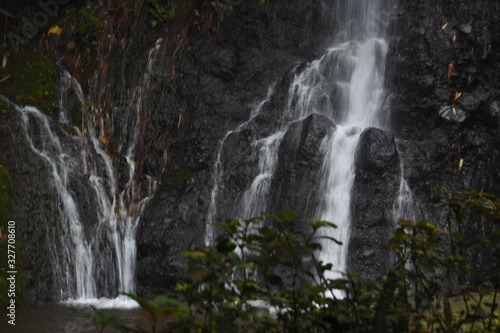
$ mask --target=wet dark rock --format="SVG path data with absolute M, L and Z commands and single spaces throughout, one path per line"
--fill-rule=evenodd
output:
M 398 3 L 401 10 L 395 12 L 389 30 L 393 37 L 389 48 L 387 82 L 392 93 L 391 106 L 391 129 L 400 141 L 401 157 L 404 162 L 404 173 L 418 203 L 416 213 L 418 219 L 426 219 L 444 225 L 443 207 L 429 203 L 428 200 L 439 193 L 437 186 L 444 186 L 453 190 L 483 189 L 488 192 L 500 194 L 497 160 L 499 152 L 499 121 L 496 115 L 498 97 L 497 84 L 500 73 L 499 43 L 500 33 L 500 4 L 496 1 L 482 0 L 473 4 L 463 0 L 452 2 L 412 1 Z M 454 101 L 455 93 L 461 93 L 460 97 Z M 464 166 L 459 170 L 460 160 Z
M 254 141 L 265 138 L 283 125 L 282 114 L 287 105 L 290 84 L 309 62 L 321 56 L 332 40 L 331 31 L 337 31 L 336 16 L 338 2 L 318 0 L 269 1 L 264 7 L 253 1 L 243 1 L 226 15 L 220 27 L 189 34 L 176 56 L 171 57 L 181 35 L 179 31 L 150 28 L 147 17 L 138 17 L 133 27 L 124 24 L 116 33 L 116 40 L 127 39 L 126 47 L 110 45 L 107 75 L 98 86 L 102 89 L 97 96 L 83 83 L 86 96 L 108 98 L 104 125 L 106 134 L 112 133 L 118 182 L 122 190 L 128 180 L 125 142 L 134 134 L 130 119 L 140 112 L 140 141 L 132 159 L 137 164 L 138 180 L 155 179 L 159 185 L 154 197 L 146 203 L 137 231 L 137 283 L 139 296 L 149 297 L 169 291 L 182 276 L 186 263 L 177 255 L 178 251 L 203 245 L 214 182 L 214 167 L 220 142 L 230 130 L 235 132 L 226 138 L 220 155 L 225 164 L 219 189 L 217 221 L 241 215 L 241 194 L 258 173 Z M 437 185 L 456 190 L 477 189 L 500 194 L 500 3 L 496 0 L 478 0 L 426 1 L 398 1 L 398 6 L 387 10 L 389 19 L 379 21 L 387 25 L 390 38 L 386 76 L 391 133 L 369 128 L 362 134 L 357 152 L 352 205 L 353 220 L 349 267 L 371 277 L 383 274 L 389 259 L 381 245 L 390 234 L 395 222 L 391 211 L 399 188 L 401 158 L 405 177 L 415 194 L 415 216 L 444 225 L 446 211 L 442 205 L 427 201 L 438 193 Z M 22 134 L 18 117 L 10 109 L 4 117 L 8 127 L 0 126 L 0 161 L 11 173 L 15 188 L 14 202 L 23 202 L 22 206 L 14 205 L 13 217 L 18 224 L 22 252 L 25 258 L 29 302 L 57 300 L 60 288 L 51 263 L 52 254 L 47 244 L 55 239 L 60 216 L 55 190 L 46 181 L 50 172 L 42 160 L 33 157 Z M 322 162 L 317 154 L 321 140 L 336 126 L 324 116 L 314 115 L 289 126 L 278 153 L 279 159 L 271 190 L 275 194 L 268 204 L 269 210 L 295 210 L 299 217 L 315 213 L 318 186 L 317 175 Z M 79 212 L 91 227 L 96 216 L 88 211 L 95 202 L 85 196 L 85 185 L 75 186 L 75 195 L 83 201 Z M 244 128 L 235 129 L 249 119 L 256 105 L 265 99 L 271 86 L 274 92 L 257 117 Z M 74 91 L 69 91 L 66 104 L 72 118 L 78 118 L 78 99 Z M 142 91 L 140 108 L 131 107 L 138 95 L 137 86 L 143 82 L 149 72 L 147 88 Z M 97 267 L 114 259 L 111 249 L 103 248 Z M 98 286 L 107 295 L 114 294 L 107 281 L 100 281 Z M 71 130 L 65 124 L 58 131 L 67 141 Z M 157 57 L 149 64 L 149 51 L 159 45 Z M 84 182 L 85 175 L 77 175 L 74 182 Z M 139 192 L 145 197 L 147 190 L 141 185 Z M 454 102 L 455 92 L 463 94 Z
M 466 23 L 465 24 L 461 24 L 460 27 L 460 31 L 466 34 L 470 34 L 472 31 L 472 26 L 470 24 Z
M 495 100 L 495 101 L 490 102 L 488 106 L 488 114 L 495 118 L 500 118 L 500 101 Z
M 270 208 L 272 212 L 289 211 L 293 213 L 299 223 L 304 223 L 307 217 L 315 214 L 318 203 L 320 184 L 319 176 L 324 155 L 320 148 L 323 141 L 327 135 L 331 135 L 335 129 L 335 125 L 328 117 L 318 114 L 313 114 L 303 120 L 291 124 L 286 131 L 278 151 L 278 163 L 272 183 L 272 189 L 270 197 L 272 201 Z
M 439 110 L 439 116 L 448 121 L 452 121 L 461 123 L 461 122 L 465 121 L 468 117 L 468 113 L 466 112 L 462 109 L 453 105 L 448 106 L 447 104 L 446 106 L 442 106 Z
M 397 152 L 392 134 L 373 128 L 368 128 L 360 135 L 360 142 L 356 151 L 356 168 L 361 170 L 373 172 L 382 171 L 392 166 L 392 164 L 397 163 Z
M 390 266 L 389 250 L 383 246 L 388 240 L 395 226 L 395 221 L 393 208 L 398 195 L 401 176 L 399 155 L 397 151 L 393 135 L 388 132 L 373 128 L 369 128 L 361 133 L 358 146 L 355 155 L 355 176 L 352 193 L 351 206 L 352 211 L 351 236 L 349 243 L 348 269 L 360 273 L 363 277 L 376 278 Z
M 242 215 L 242 208 L 239 204 L 242 194 L 257 174 L 257 153 L 252 143 L 273 133 L 280 125 L 280 120 L 296 64 L 312 59 L 321 53 L 330 35 L 318 32 L 329 30 L 334 24 L 328 7 L 320 0 L 304 1 L 295 0 L 284 2 L 276 1 L 262 7 L 251 1 L 244 1 L 227 14 L 216 36 L 205 32 L 203 38 L 189 40 L 175 64 L 177 75 L 175 81 L 167 81 L 151 91 L 151 101 L 167 100 L 167 107 L 151 106 L 151 117 L 162 117 L 165 121 L 148 123 L 145 141 L 160 142 L 168 152 L 168 161 L 162 176 L 158 192 L 145 208 L 137 234 L 138 258 L 137 277 L 140 294 L 150 296 L 171 288 L 180 279 L 185 268 L 184 262 L 177 255 L 177 251 L 203 245 L 213 183 L 214 167 L 219 143 L 230 130 L 234 131 L 224 142 L 221 153 L 224 168 L 221 183 L 218 189 L 216 222 Z M 270 87 L 274 87 L 274 93 L 269 101 L 263 104 L 261 112 L 248 126 L 236 130 L 238 125 L 248 120 L 256 106 L 265 99 Z M 152 170 L 158 170 L 159 163 L 150 154 L 144 154 Z M 188 171 L 178 178 L 167 176 L 184 169 Z M 170 129 L 168 136 L 164 136 L 165 128 Z
M 476 111 L 479 107 L 481 102 L 481 100 L 472 94 L 470 93 L 463 93 L 459 98 L 457 101 L 457 105 L 461 107 L 465 110 L 472 113 Z

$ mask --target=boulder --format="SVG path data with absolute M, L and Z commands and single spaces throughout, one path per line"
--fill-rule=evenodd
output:
M 348 251 L 348 269 L 357 272 L 362 276 L 369 278 L 375 278 L 385 273 L 391 263 L 388 249 L 383 246 L 388 240 L 396 225 L 393 208 L 398 197 L 401 178 L 400 161 L 393 135 L 389 132 L 373 128 L 367 128 L 361 133 L 355 155 L 355 177 L 352 190 L 351 209 L 351 234 Z

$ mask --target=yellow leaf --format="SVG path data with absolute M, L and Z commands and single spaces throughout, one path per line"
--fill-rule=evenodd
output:
M 52 27 L 48 30 L 48 34 L 61 35 L 61 34 L 63 31 L 63 29 L 59 27 L 57 25 Z
M 446 29 L 447 25 L 448 27 L 449 22 L 446 22 L 442 27 L 443 30 Z
M 454 106 L 453 105 L 451 108 L 454 115 L 458 114 L 456 112 L 456 110 Z
M 458 167 L 458 171 L 460 171 L 462 169 L 464 161 L 464 159 L 460 159 Z
M 98 138 L 100 139 L 99 140 L 104 144 L 106 144 L 108 141 L 106 137 L 102 136 Z
M 457 91 L 456 93 L 455 91 L 454 99 L 453 100 L 455 101 L 460 97 L 462 93 L 461 93 Z

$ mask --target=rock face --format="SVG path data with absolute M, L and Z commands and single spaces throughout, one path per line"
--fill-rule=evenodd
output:
M 2 131 L 2 137 L 7 140 L 0 140 L 2 151 L 0 158 L 12 175 L 15 188 L 12 203 L 12 217 L 16 224 L 17 238 L 21 247 L 19 257 L 24 259 L 24 272 L 26 280 L 26 297 L 31 301 L 36 302 L 53 300 L 54 295 L 58 295 L 56 289 L 50 284 L 53 280 L 54 274 L 51 262 L 51 255 L 50 250 L 46 243 L 54 235 L 53 231 L 45 228 L 46 223 L 53 226 L 60 217 L 57 207 L 50 202 L 58 203 L 54 188 L 45 182 L 50 170 L 41 160 L 30 156 L 30 150 L 22 136 L 23 130 L 17 118 L 11 117 L 16 112 L 12 107 L 5 116 L 4 121 L 14 133 L 20 133 L 15 137 Z
M 499 60 L 499 3 L 491 0 L 472 5 L 465 1 L 441 1 L 400 2 L 394 8 L 389 5 L 384 13 L 390 37 L 386 83 L 390 96 L 386 107 L 392 134 L 372 128 L 363 133 L 357 153 L 357 165 L 352 204 L 353 221 L 349 265 L 350 269 L 362 271 L 365 276 L 374 277 L 380 274 L 390 260 L 381 246 L 394 226 L 393 206 L 398 194 L 401 174 L 400 160 L 404 165 L 403 173 L 414 193 L 415 203 L 414 207 L 417 218 L 443 223 L 443 207 L 426 201 L 438 192 L 435 186 L 440 185 L 453 189 L 483 188 L 489 192 L 500 193 L 499 127 L 498 96 Z M 252 108 L 249 104 L 262 99 L 269 84 L 278 79 L 273 96 L 263 107 L 252 126 L 232 134 L 226 140 L 222 158 L 229 166 L 224 172 L 220 199 L 223 204 L 218 217 L 239 216 L 241 209 L 233 204 L 240 201 L 244 185 L 256 176 L 255 156 L 251 152 L 251 141 L 270 133 L 278 126 L 292 72 L 291 63 L 311 60 L 328 40 L 314 40 L 300 31 L 305 28 L 319 31 L 331 23 L 316 12 L 323 4 L 319 2 L 296 1 L 285 4 L 277 2 L 264 9 L 245 5 L 236 9 L 222 24 L 220 37 L 215 47 L 213 63 L 216 70 L 201 76 L 202 89 L 201 102 L 197 108 L 186 107 L 186 118 L 170 149 L 170 157 L 165 174 L 188 165 L 186 176 L 167 190 L 159 192 L 158 199 L 147 207 L 139 232 L 139 271 L 148 271 L 150 257 L 157 257 L 158 273 L 170 278 L 169 272 L 180 272 L 183 266 L 160 266 L 173 258 L 174 250 L 200 243 L 209 202 L 216 148 L 225 133 L 248 119 Z M 272 211 L 296 209 L 300 218 L 310 213 L 316 194 L 315 172 L 319 166 L 314 154 L 326 128 L 318 116 L 289 126 L 278 152 L 278 163 L 272 183 L 270 201 L 267 206 Z M 161 225 L 167 215 L 176 236 L 149 230 L 168 230 Z M 143 293 L 151 292 L 149 279 L 138 276 L 138 283 Z M 294 22 L 308 8 L 315 8 L 315 14 Z M 183 62 L 177 67 L 188 74 L 193 63 Z M 274 38 L 276 32 L 285 30 L 286 39 Z M 297 195 L 285 198 L 285 193 L 297 191 Z M 459 172 L 458 165 L 462 158 L 465 164 Z M 176 246 L 166 249 L 164 245 L 173 242 Z M 307 39 L 311 51 L 302 44 Z M 292 136 L 301 140 L 287 140 Z M 322 18 L 315 22 L 311 17 Z
M 314 114 L 302 120 L 291 124 L 283 138 L 278 153 L 278 163 L 273 180 L 270 196 L 271 203 L 270 212 L 291 211 L 299 223 L 306 221 L 308 216 L 314 215 L 319 202 L 320 181 L 319 176 L 324 156 L 320 149 L 324 138 L 335 129 L 334 123 L 324 115 Z
M 333 28 L 334 21 L 330 15 L 332 4 L 327 5 L 322 1 L 303 1 L 273 2 L 263 8 L 250 1 L 244 1 L 225 16 L 216 40 L 207 41 L 200 39 L 192 40 L 186 48 L 185 54 L 176 65 L 178 75 L 171 89 L 175 95 L 167 97 L 173 105 L 183 105 L 183 118 L 168 143 L 169 156 L 158 193 L 145 209 L 143 219 L 138 229 L 137 240 L 138 251 L 137 282 L 140 294 L 151 295 L 172 287 L 182 274 L 184 264 L 176 255 L 179 250 L 203 245 L 214 185 L 215 163 L 219 153 L 223 168 L 220 173 L 220 185 L 217 191 L 215 221 L 243 216 L 243 195 L 259 172 L 257 164 L 259 139 L 263 139 L 282 125 L 280 121 L 291 81 L 298 64 L 318 56 L 326 45 L 330 36 L 319 32 Z M 291 127 L 321 127 L 314 118 Z M 252 112 L 264 101 L 260 111 L 248 125 L 237 127 L 252 117 Z M 318 128 L 316 135 L 318 141 L 325 132 Z M 268 207 L 284 207 L 277 203 L 267 202 Z M 270 87 L 274 90 L 270 99 L 266 100 Z M 310 143 L 305 130 L 303 139 Z M 211 68 L 207 71 L 204 66 L 209 63 Z M 224 139 L 221 147 L 217 146 Z
M 399 147 L 405 166 L 404 173 L 419 203 L 417 217 L 433 221 L 440 220 L 443 214 L 441 207 L 428 203 L 429 198 L 438 193 L 436 186 L 441 185 L 453 190 L 482 189 L 487 192 L 500 193 L 499 117 L 495 107 L 500 97 L 500 60 L 499 53 L 500 47 L 499 2 L 485 0 L 472 3 L 465 1 L 442 1 L 400 2 L 398 8 L 390 11 L 393 20 L 389 30 L 392 37 L 388 59 L 388 72 L 387 83 L 392 95 L 390 106 L 391 129 L 399 140 Z M 463 159 L 463 168 L 459 169 L 459 163 Z
M 284 132 L 278 151 L 278 161 L 266 205 L 270 212 L 293 209 L 300 218 L 314 213 L 318 185 L 317 174 L 321 165 L 317 152 L 323 139 L 336 126 L 322 115 L 313 115 L 284 127 L 282 116 L 290 83 L 306 63 L 320 57 L 333 37 L 327 32 L 336 30 L 337 1 L 311 0 L 267 1 L 266 7 L 252 1 L 243 1 L 224 17 L 222 24 L 195 34 L 172 28 L 149 30 L 147 17 L 138 15 L 135 25 L 121 28 L 116 32 L 116 40 L 126 39 L 128 44 L 110 47 L 107 75 L 99 80 L 102 92 L 85 92 L 93 98 L 108 96 L 101 127 L 113 138 L 120 187 L 126 184 L 126 150 L 120 143 L 128 139 L 133 130 L 124 119 L 140 113 L 140 140 L 134 154 L 138 183 L 145 184 L 147 179 L 156 179 L 158 186 L 155 195 L 144 208 L 137 232 L 137 293 L 147 297 L 168 291 L 181 278 L 184 264 L 177 251 L 203 245 L 214 186 L 218 154 L 223 162 L 216 219 L 241 216 L 243 193 L 259 172 L 254 143 L 281 128 Z M 387 26 L 390 39 L 386 79 L 388 95 L 386 106 L 390 126 L 385 131 L 369 128 L 362 134 L 356 156 L 356 169 L 352 205 L 352 237 L 349 248 L 349 267 L 371 277 L 381 274 L 389 260 L 381 246 L 394 224 L 393 205 L 398 193 L 402 160 L 404 176 L 414 192 L 416 217 L 444 224 L 444 207 L 426 201 L 438 192 L 437 185 L 457 190 L 477 189 L 500 194 L 500 3 L 496 0 L 437 0 L 391 2 L 373 21 Z M 11 173 L 16 191 L 14 202 L 26 202 L 24 206 L 14 205 L 14 219 L 18 222 L 25 260 L 30 302 L 57 300 L 57 290 L 49 290 L 53 276 L 50 254 L 45 246 L 49 234 L 43 225 L 56 225 L 58 209 L 53 190 L 42 182 L 49 172 L 31 156 L 23 141 L 15 113 L 7 113 L 5 120 L 11 130 L 1 126 L 0 161 Z M 260 101 L 260 113 L 245 126 L 237 128 L 253 116 Z M 83 214 L 91 227 L 92 213 Z M 177 45 L 183 45 L 179 53 L 172 57 Z M 275 89 L 270 98 L 266 100 L 270 87 Z M 142 94 L 139 103 L 135 98 L 139 90 Z M 73 129 L 61 128 L 59 132 L 66 133 Z
M 400 172 L 400 161 L 393 135 L 388 132 L 373 128 L 368 128 L 361 133 L 355 156 L 355 175 L 351 205 L 352 216 L 351 237 L 349 244 L 348 268 L 366 277 L 375 278 L 387 269 L 390 262 L 389 251 L 382 246 L 387 242 L 395 227 L 394 212 L 393 206 L 398 195 L 401 177 Z

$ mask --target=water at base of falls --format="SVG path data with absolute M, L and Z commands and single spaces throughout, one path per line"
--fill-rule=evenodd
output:
M 115 298 L 107 298 L 103 297 L 98 299 L 96 298 L 84 298 L 74 299 L 70 298 L 62 302 L 62 304 L 73 307 L 78 306 L 86 305 L 90 305 L 100 309 L 120 308 L 125 309 L 131 309 L 139 307 L 139 305 L 136 301 L 129 298 L 125 296 L 119 296 Z
M 16 318 L 15 325 L 8 324 L 6 320 L 0 320 L 0 332 L 13 333 L 94 333 L 98 332 L 94 323 L 82 314 L 93 316 L 94 314 L 88 305 L 84 304 L 74 304 L 70 305 L 62 304 L 46 304 L 42 305 L 37 305 L 18 307 L 16 305 Z M 142 309 L 137 307 L 133 308 L 118 306 L 106 307 L 106 311 L 121 319 L 124 324 L 130 327 L 150 327 L 150 323 Z M 108 325 L 101 333 L 115 333 L 118 331 Z M 166 320 L 158 322 L 157 331 L 164 329 L 166 325 Z

